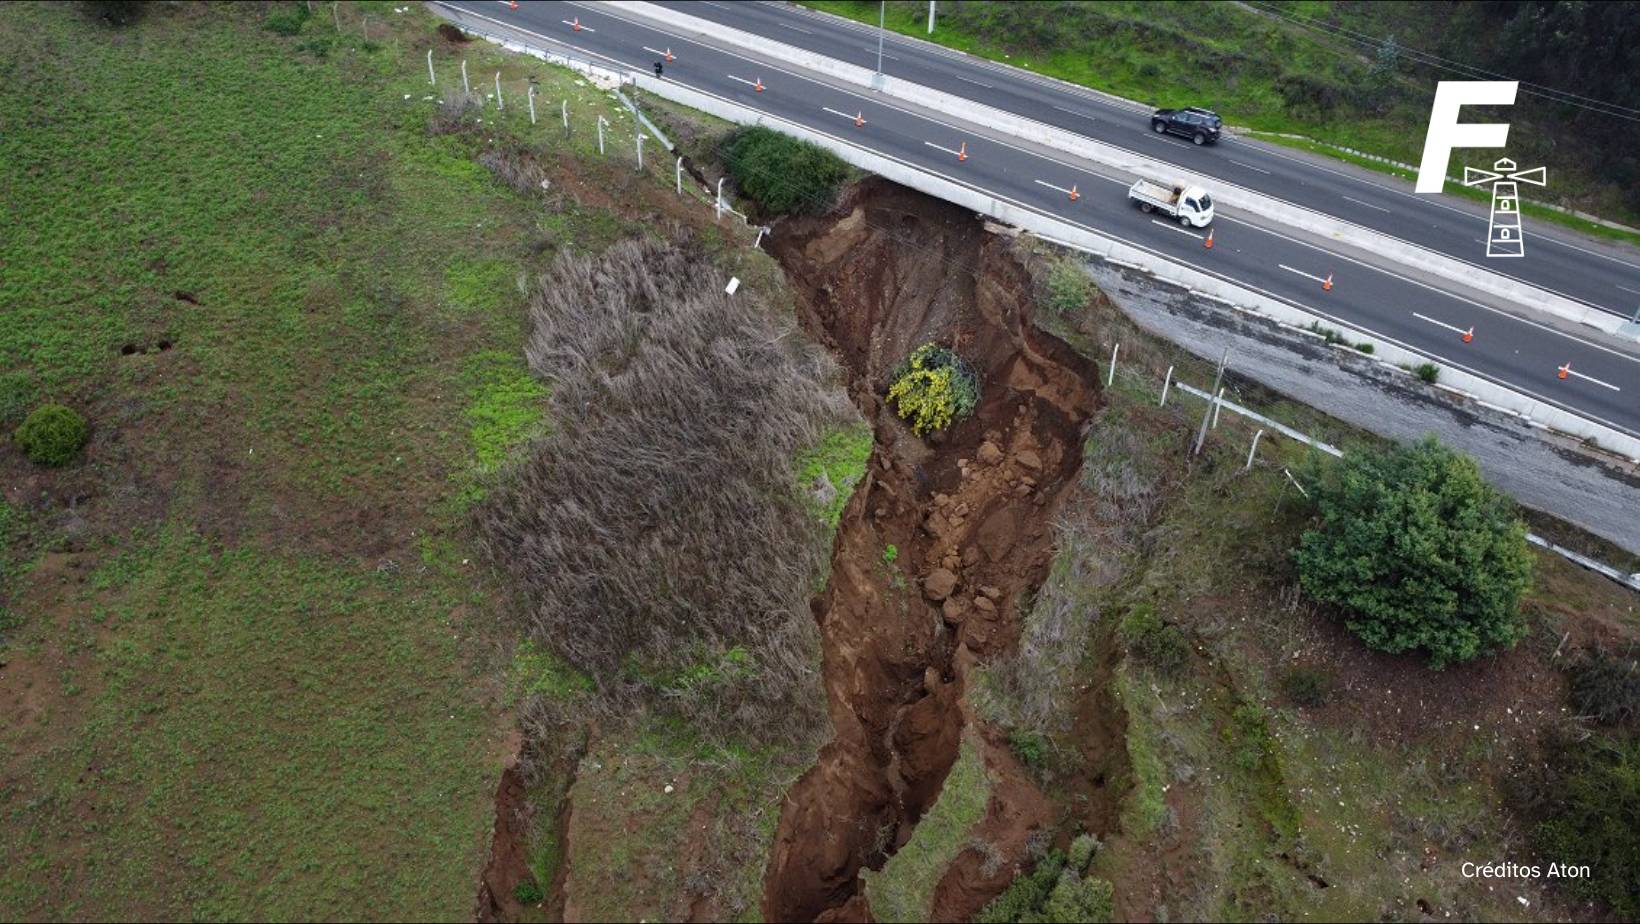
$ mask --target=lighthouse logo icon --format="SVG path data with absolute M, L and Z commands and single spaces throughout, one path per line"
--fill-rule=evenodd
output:
M 1517 171 L 1517 164 L 1508 158 L 1496 160 L 1491 171 L 1465 166 L 1463 185 L 1470 187 L 1492 186 L 1492 196 L 1486 256 L 1491 257 L 1524 257 L 1524 244 L 1520 215 L 1519 183 L 1527 183 L 1541 187 L 1546 185 L 1546 168 L 1540 167 Z

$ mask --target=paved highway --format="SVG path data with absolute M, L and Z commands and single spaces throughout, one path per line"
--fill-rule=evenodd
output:
M 1219 145 L 1197 148 L 1185 139 L 1151 133 L 1148 118 L 1151 110 L 1002 65 L 889 33 L 885 42 L 884 73 L 1052 125 L 1337 217 L 1518 279 L 1628 318 L 1640 307 L 1640 255 L 1530 219 L 1526 221 L 1527 256 L 1522 259 L 1486 259 L 1487 209 L 1452 196 L 1416 196 L 1408 183 L 1325 166 L 1274 146 L 1227 135 Z M 855 22 L 783 4 L 700 0 L 660 0 L 660 5 L 867 68 L 877 67 L 877 30 Z M 1454 154 L 1449 174 L 1460 174 L 1463 155 L 1476 167 L 1488 167 L 1506 151 L 1470 150 Z M 1235 122 L 1235 112 L 1226 112 L 1226 121 Z
M 758 60 L 751 52 L 715 47 L 596 6 L 553 0 L 521 3 L 518 10 L 493 0 L 461 0 L 443 5 L 487 18 L 491 23 L 630 68 L 648 71 L 657 55 L 648 49 L 671 49 L 676 59 L 665 67 L 666 79 L 790 120 L 981 191 L 1117 239 L 1422 352 L 1442 364 L 1458 367 L 1640 436 L 1640 359 L 1575 336 L 1500 312 L 1465 297 L 1242 220 L 1221 208 L 1214 228 L 1215 246 L 1209 250 L 1199 232 L 1139 212 L 1125 201 L 1126 180 L 1103 167 L 1024 148 L 980 128 L 917 114 L 859 88 L 831 85 Z M 1458 332 L 1474 328 L 1473 342 L 1464 343 Z M 1572 373 L 1560 380 L 1557 369 L 1568 362 Z M 1334 285 L 1325 291 L 1321 281 L 1330 276 Z

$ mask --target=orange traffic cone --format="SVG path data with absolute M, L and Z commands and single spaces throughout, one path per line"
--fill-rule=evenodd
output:
M 510 0 L 510 8 L 516 11 L 519 7 L 517 0 Z
M 1204 247 L 1207 249 L 1212 249 L 1214 245 L 1214 230 L 1210 228 L 1209 232 L 1204 241 Z
M 1332 275 L 1330 272 L 1329 275 L 1323 282 L 1323 286 L 1322 287 L 1324 291 L 1329 291 L 1333 288 Z
M 1472 327 L 1462 334 L 1462 339 L 1464 343 L 1468 343 L 1472 341 L 1474 332 L 1474 328 Z
M 665 52 L 664 56 L 664 60 L 668 63 L 674 62 L 674 56 L 672 52 L 668 48 Z
M 864 125 L 865 121 L 863 118 L 863 111 L 857 113 L 854 123 L 856 127 L 860 127 Z
M 757 92 L 762 92 L 764 89 L 759 76 L 754 84 L 754 90 Z
M 964 161 L 967 159 L 966 148 L 966 143 L 965 141 L 961 144 L 958 156 L 958 161 Z
M 1075 201 L 1081 197 L 1078 191 L 1077 187 L 1074 183 L 1072 189 L 1068 194 L 1070 201 Z
M 1558 368 L 1558 378 L 1562 380 L 1566 379 L 1570 370 L 1570 363 Z
M 573 31 L 578 32 L 582 30 L 582 25 L 579 23 L 577 15 L 571 23 Z

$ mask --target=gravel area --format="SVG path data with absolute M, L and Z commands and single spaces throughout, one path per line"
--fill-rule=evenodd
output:
M 1577 443 L 1529 426 L 1513 416 L 1493 412 L 1426 385 L 1398 369 L 1324 345 L 1312 337 L 1240 313 L 1139 272 L 1095 260 L 1087 268 L 1104 291 L 1139 326 L 1213 362 L 1228 345 L 1231 371 L 1367 431 L 1398 440 L 1413 440 L 1433 431 L 1445 442 L 1472 455 L 1492 482 L 1527 506 L 1566 521 L 1640 555 L 1640 472 L 1633 463 L 1591 452 Z

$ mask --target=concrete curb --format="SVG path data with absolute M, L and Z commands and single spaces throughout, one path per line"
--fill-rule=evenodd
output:
M 1131 173 L 1175 177 L 1211 190 L 1219 203 L 1326 238 L 1337 245 L 1383 256 L 1401 264 L 1413 265 L 1479 293 L 1483 293 L 1609 333 L 1623 335 L 1624 318 L 1531 285 L 1503 277 L 1445 255 L 1333 217 L 1149 157 L 950 94 L 844 62 L 640 0 L 605 0 L 603 5 L 664 26 L 746 47 L 775 60 L 882 93 L 930 110 L 995 129 L 1022 140 Z

